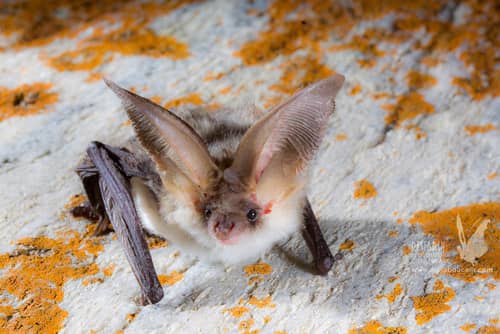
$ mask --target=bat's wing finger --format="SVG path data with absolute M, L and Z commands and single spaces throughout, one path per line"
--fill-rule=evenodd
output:
M 88 155 L 98 172 L 98 184 L 102 201 L 108 217 L 117 235 L 124 250 L 129 263 L 140 286 L 143 296 L 144 303 L 158 303 L 163 297 L 163 290 L 159 282 L 143 232 L 140 220 L 136 211 L 130 191 L 130 183 L 128 178 L 123 172 L 122 167 L 115 154 L 104 145 L 97 142 L 92 142 L 87 151 Z

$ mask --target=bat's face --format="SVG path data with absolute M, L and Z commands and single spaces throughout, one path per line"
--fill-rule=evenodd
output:
M 215 189 L 212 195 L 203 201 L 199 207 L 200 214 L 202 215 L 210 236 L 220 243 L 227 245 L 232 245 L 237 244 L 242 237 L 250 234 L 262 224 L 262 209 L 255 199 L 255 195 L 250 194 L 242 188 L 232 186 L 223 180 Z

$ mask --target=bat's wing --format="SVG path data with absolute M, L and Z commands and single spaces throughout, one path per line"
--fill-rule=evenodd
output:
M 163 297 L 163 290 L 157 276 L 143 232 L 140 220 L 136 211 L 131 194 L 130 178 L 135 176 L 143 178 L 158 177 L 152 174 L 127 150 L 111 147 L 98 142 L 92 142 L 87 150 L 88 158 L 77 169 L 92 207 L 100 217 L 102 223 L 106 217 L 111 223 L 125 252 L 128 261 L 140 286 L 144 304 L 159 302 Z

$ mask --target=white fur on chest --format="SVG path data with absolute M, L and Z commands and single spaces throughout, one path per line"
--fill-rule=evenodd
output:
M 239 243 L 232 245 L 224 245 L 211 237 L 204 223 L 194 211 L 188 206 L 184 205 L 172 196 L 167 194 L 160 199 L 160 209 L 158 206 L 150 190 L 144 185 L 140 179 L 134 178 L 132 182 L 132 193 L 137 212 L 145 229 L 152 233 L 163 237 L 182 250 L 205 260 L 230 264 L 254 261 L 273 246 L 299 230 L 303 219 L 302 214 L 304 195 L 303 191 L 296 192 L 284 201 L 273 206 L 272 212 L 263 216 L 262 224 L 254 231 L 240 238 Z

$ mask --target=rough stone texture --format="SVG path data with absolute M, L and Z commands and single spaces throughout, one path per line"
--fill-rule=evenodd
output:
M 136 2 L 105 1 L 90 5 L 27 1 L 0 5 L 0 203 L 0 318 L 1 332 L 132 333 L 453 333 L 465 332 L 492 333 L 500 332 L 500 248 L 500 118 L 498 44 L 499 13 L 494 1 L 432 2 L 409 1 L 398 4 L 364 1 L 345 2 L 329 5 L 325 0 L 306 4 L 256 1 L 246 2 L 220 1 L 141 6 Z M 313 276 L 307 264 L 311 259 L 299 235 L 279 245 L 261 259 L 265 265 L 254 267 L 208 265 L 175 250 L 175 244 L 152 249 L 155 265 L 165 285 L 165 297 L 158 305 L 142 307 L 138 303 L 139 289 L 113 233 L 93 240 L 89 234 L 94 225 L 70 217 L 67 210 L 78 202 L 82 188 L 73 170 L 91 139 L 119 146 L 133 134 L 118 101 L 99 79 L 102 75 L 172 107 L 203 103 L 214 109 L 226 104 L 234 108 L 251 103 L 265 109 L 302 86 L 334 72 L 341 72 L 347 79 L 312 174 L 310 198 L 331 249 L 345 254 L 326 277 Z M 458 213 L 462 218 L 467 240 L 475 232 L 477 219 L 491 218 L 484 237 L 489 249 L 475 267 L 457 257 L 458 234 L 455 222 Z M 478 268 L 484 272 L 459 273 Z

